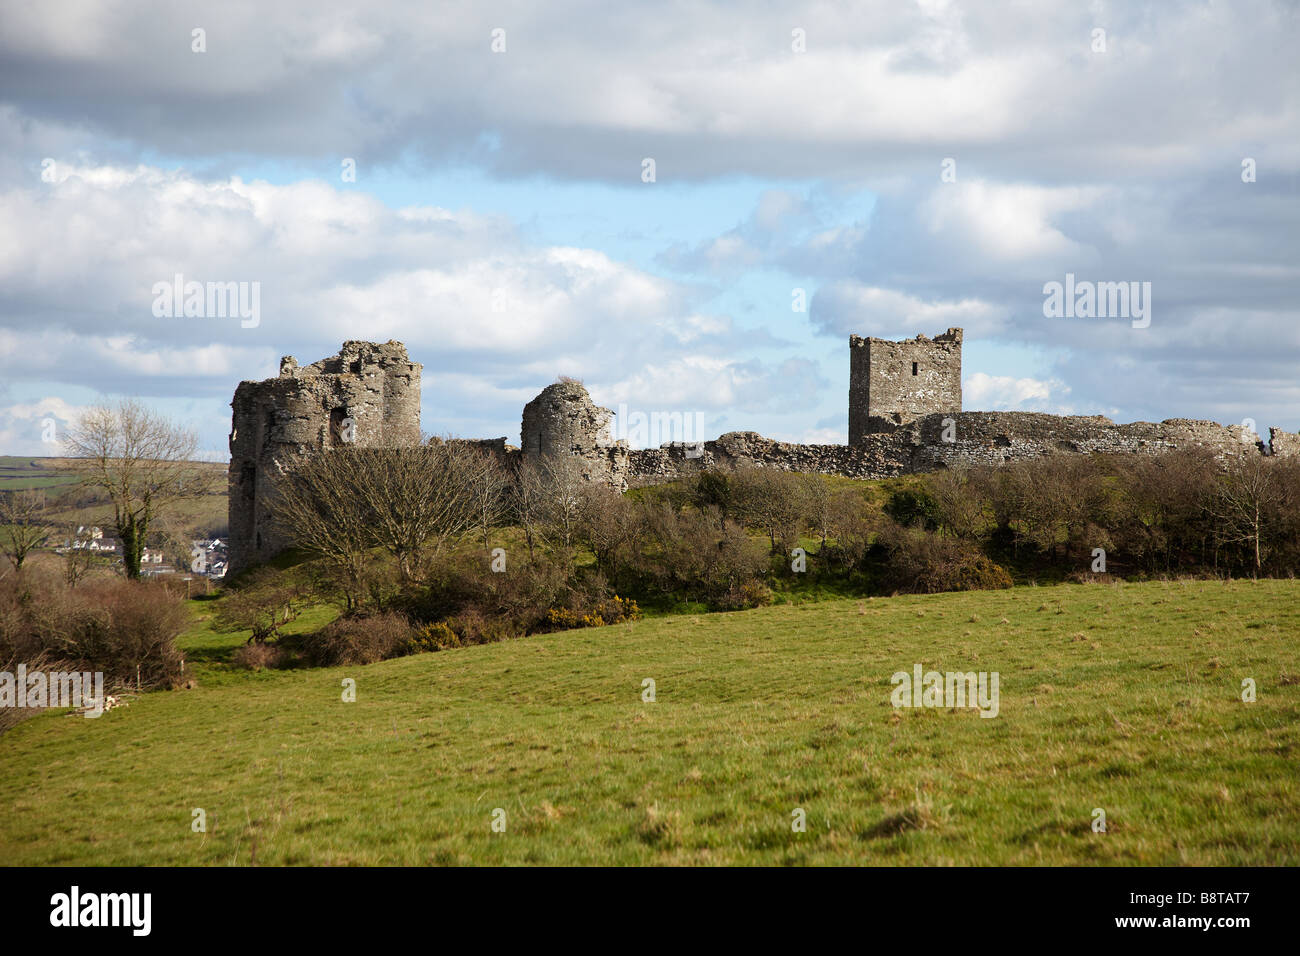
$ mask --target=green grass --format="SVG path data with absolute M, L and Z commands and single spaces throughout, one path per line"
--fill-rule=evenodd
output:
M 200 620 L 183 641 L 201 679 L 198 690 L 149 694 L 95 721 L 47 713 L 0 737 L 0 859 L 11 864 L 849 864 L 1300 864 L 1300 583 L 1270 581 L 1087 585 L 786 605 L 739 613 L 670 617 L 412 657 L 365 667 L 245 674 L 225 664 L 241 636 L 213 634 Z M 891 709 L 890 675 L 918 663 L 940 670 L 999 671 L 1000 716 L 984 720 L 972 711 Z M 1246 676 L 1258 684 L 1258 702 L 1242 703 L 1239 687 Z M 207 810 L 208 833 L 191 832 L 191 809 Z M 357 680 L 357 702 L 339 699 L 344 677 Z M 1109 832 L 1091 832 L 1093 808 L 1106 811 Z M 791 832 L 793 809 L 807 811 L 807 833 Z M 642 679 L 656 680 L 657 702 L 642 703 Z M 506 833 L 490 829 L 495 808 L 506 811 Z

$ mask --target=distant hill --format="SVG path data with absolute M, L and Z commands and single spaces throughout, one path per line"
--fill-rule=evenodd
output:
M 77 479 L 67 472 L 66 459 L 54 458 L 32 458 L 12 456 L 0 456 L 0 491 L 17 490 L 32 488 L 49 488 L 74 483 Z
M 77 477 L 69 471 L 71 459 L 57 457 L 37 458 L 17 456 L 0 456 L 0 492 L 37 488 L 46 490 L 53 522 L 111 525 L 112 509 L 104 493 L 79 486 Z M 183 533 L 201 536 L 219 532 L 224 535 L 227 521 L 226 486 L 224 478 L 227 468 L 226 462 L 200 462 L 201 467 L 212 469 L 216 481 L 214 493 L 181 504 L 173 515 L 174 523 Z

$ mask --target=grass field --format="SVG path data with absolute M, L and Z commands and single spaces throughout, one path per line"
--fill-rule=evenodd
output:
M 183 641 L 201 684 L 197 690 L 151 693 L 97 720 L 47 713 L 0 737 L 0 859 L 12 864 L 1222 864 L 1300 864 L 1300 584 L 1282 581 L 1023 587 L 1002 591 L 792 604 L 738 613 L 670 617 L 405 658 L 366 667 L 247 674 L 226 663 L 240 636 L 213 633 L 201 619 Z M 999 671 L 1000 714 L 987 720 L 970 710 L 892 709 L 890 675 L 918 663 L 939 670 Z M 193 807 L 207 811 L 207 834 L 191 831 Z M 1241 701 L 1242 678 L 1257 681 L 1258 701 Z M 356 703 L 341 701 L 342 678 L 356 679 Z M 1093 808 L 1105 809 L 1108 832 L 1092 832 Z M 641 701 L 644 678 L 656 681 L 656 702 Z M 807 832 L 792 831 L 794 809 L 806 811 Z M 497 808 L 505 811 L 505 833 L 490 828 Z

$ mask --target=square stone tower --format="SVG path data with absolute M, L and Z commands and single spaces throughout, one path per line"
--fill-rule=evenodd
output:
M 289 544 L 274 519 L 273 483 L 283 463 L 295 455 L 319 453 L 347 444 L 378 447 L 412 445 L 420 442 L 420 394 L 422 365 L 410 361 L 405 346 L 399 342 L 346 341 L 338 354 L 301 368 L 292 355 L 282 358 L 278 379 L 242 382 L 234 393 L 228 483 L 229 569 L 232 573 L 274 556 Z
M 915 339 L 896 341 L 850 335 L 849 445 L 858 444 L 864 435 L 889 431 L 932 413 L 958 413 L 962 410 L 961 371 L 962 328 L 951 328 L 932 339 L 920 334 Z

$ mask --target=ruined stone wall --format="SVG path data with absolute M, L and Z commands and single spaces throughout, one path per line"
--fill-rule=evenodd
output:
M 294 455 L 321 451 L 347 444 L 390 448 L 420 442 L 420 385 L 422 365 L 410 361 L 404 346 L 399 342 L 378 343 L 347 341 L 338 354 L 301 368 L 291 355 L 282 359 L 279 378 L 240 383 L 233 398 L 228 493 L 230 571 L 234 572 L 273 556 L 289 543 L 274 523 L 272 484 L 283 463 Z
M 672 443 L 657 449 L 631 451 L 630 483 L 634 485 L 655 484 L 694 474 L 709 468 L 773 467 L 785 470 L 872 479 L 980 464 L 1000 464 L 1058 454 L 1157 454 L 1184 449 L 1203 449 L 1224 461 L 1234 456 L 1262 454 L 1263 446 L 1244 426 L 1224 426 L 1215 422 L 1179 419 L 1118 425 L 1101 416 L 1064 416 L 1019 412 L 970 412 L 929 415 L 888 432 L 868 433 L 855 445 L 810 445 L 776 442 L 751 432 L 728 433 L 717 440 L 700 443 Z M 1273 454 L 1300 455 L 1300 437 L 1273 429 Z
M 630 463 L 627 441 L 613 441 L 610 432 L 613 411 L 594 405 L 584 385 L 578 382 L 564 381 L 549 386 L 524 407 L 521 425 L 521 454 L 525 460 L 539 456 L 573 457 L 579 461 L 584 478 L 609 484 L 621 491 L 627 488 Z
M 1271 454 L 1283 457 L 1300 457 L 1300 434 L 1294 433 L 1289 433 L 1277 428 L 1269 428 Z
M 1256 437 L 1242 426 L 1224 426 L 1214 421 L 1171 419 L 1159 423 L 1139 422 L 1119 425 L 1102 416 L 1066 416 L 1021 412 L 972 412 L 949 416 L 941 415 L 926 416 L 909 429 L 909 440 L 913 442 L 912 471 L 977 464 L 998 464 L 1041 457 L 1055 453 L 1110 454 L 1159 454 L 1176 450 L 1197 449 L 1208 451 L 1221 461 L 1244 454 L 1262 454 L 1262 448 Z
M 641 486 L 666 482 L 714 468 L 729 470 L 746 467 L 770 467 L 788 471 L 841 475 L 861 479 L 883 478 L 901 473 L 910 467 L 912 446 L 892 435 L 868 435 L 856 446 L 785 443 L 766 438 L 754 432 L 732 432 L 720 436 L 717 440 L 698 443 L 673 442 L 656 449 L 633 450 L 630 454 L 630 485 Z
M 857 445 L 866 434 L 889 431 L 932 413 L 959 413 L 962 409 L 961 376 L 962 329 L 952 328 L 932 339 L 922 335 L 910 340 L 897 341 L 850 336 L 849 445 Z

